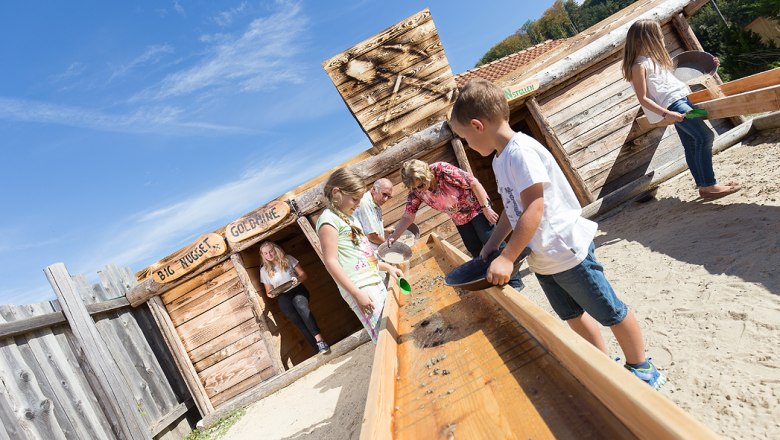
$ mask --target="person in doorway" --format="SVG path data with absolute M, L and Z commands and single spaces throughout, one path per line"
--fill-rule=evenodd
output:
M 262 261 L 262 266 L 260 270 L 261 281 L 267 294 L 277 287 L 292 280 L 292 288 L 276 297 L 279 307 L 284 314 L 303 334 L 307 342 L 319 353 L 326 354 L 330 352 L 330 348 L 323 338 L 314 316 L 309 307 L 310 294 L 303 284 L 307 276 L 297 259 L 285 253 L 275 242 L 265 241 L 260 246 L 260 253 Z
M 697 186 L 700 197 L 706 200 L 717 199 L 739 191 L 741 187 L 736 181 L 718 185 L 713 169 L 712 152 L 714 133 L 700 118 L 686 118 L 685 114 L 694 108 L 688 97 L 691 92 L 688 85 L 676 78 L 672 71 L 672 62 L 665 47 L 661 28 L 657 21 L 644 19 L 632 24 L 628 31 L 624 49 L 622 68 L 624 78 L 631 83 L 640 104 L 649 122 L 656 123 L 664 120 L 673 122 L 684 149 L 686 162 Z M 716 57 L 714 63 L 719 64 Z
M 333 172 L 326 181 L 324 189 L 325 195 L 328 200 L 328 206 L 317 220 L 316 229 L 322 247 L 323 259 L 326 268 L 336 282 L 342 297 L 356 315 L 375 344 L 377 343 L 381 315 L 387 295 L 387 291 L 379 270 L 385 271 L 397 278 L 403 277 L 403 271 L 393 266 L 377 260 L 374 250 L 358 223 L 352 215 L 365 193 L 365 186 L 361 177 L 356 173 L 346 168 L 340 168 Z
M 489 198 L 485 189 L 473 175 L 447 162 L 436 162 L 430 165 L 420 160 L 413 159 L 402 163 L 401 174 L 402 183 L 409 189 L 405 211 L 394 230 L 387 239 L 389 244 L 395 241 L 413 221 L 422 202 L 436 210 L 448 214 L 455 224 L 465 246 L 473 257 L 478 257 L 484 245 L 491 235 L 499 216 L 493 209 Z M 509 281 L 508 285 L 520 291 L 524 286 L 519 274 L 515 274 Z
M 610 327 L 624 353 L 627 369 L 656 390 L 666 382 L 666 378 L 645 355 L 645 346 L 637 318 L 617 296 L 605 276 L 602 264 L 596 259 L 593 239 L 598 225 L 582 217 L 580 204 L 564 175 L 549 151 L 536 140 L 522 133 L 516 133 L 509 124 L 509 107 L 502 90 L 487 80 L 477 79 L 465 84 L 455 102 L 449 123 L 454 132 L 468 142 L 469 147 L 483 156 L 495 155 L 492 163 L 504 208 L 494 232 L 481 252 L 485 255 L 495 251 L 511 231 L 512 235 L 506 246 L 488 268 L 487 280 L 494 284 L 506 283 L 513 268 L 513 262 L 527 245 L 531 250 L 528 261 L 553 309 L 577 333 L 606 354 L 606 347 L 597 323 Z
M 391 198 L 393 194 L 393 186 L 391 180 L 384 178 L 376 180 L 369 191 L 365 193 L 355 211 L 354 216 L 359 222 L 362 228 L 363 232 L 375 249 L 380 245 L 385 242 L 385 237 L 392 231 L 384 226 L 381 206 Z

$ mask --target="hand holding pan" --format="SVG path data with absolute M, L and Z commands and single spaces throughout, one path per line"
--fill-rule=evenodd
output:
M 281 284 L 267 293 L 268 298 L 275 298 L 289 290 L 294 286 L 293 280 L 291 280 Z
M 447 274 L 445 278 L 445 283 L 449 286 L 471 291 L 483 290 L 495 286 L 486 280 L 487 271 L 492 261 L 500 255 L 500 251 L 494 251 L 486 260 L 480 257 L 475 258 L 467 262 L 460 265 Z M 531 252 L 530 248 L 525 248 L 514 262 L 512 276 L 517 272 L 525 259 Z

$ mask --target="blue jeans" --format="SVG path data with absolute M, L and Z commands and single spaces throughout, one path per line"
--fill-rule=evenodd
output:
M 711 186 L 716 184 L 712 161 L 712 147 L 714 140 L 714 133 L 700 118 L 694 118 L 681 121 L 674 124 L 684 148 L 686 162 L 697 186 L 702 187 Z M 688 98 L 683 98 L 674 102 L 669 106 L 668 110 L 684 114 L 694 108 Z
M 601 324 L 605 326 L 610 326 L 618 324 L 624 320 L 628 312 L 627 306 L 617 297 L 609 282 L 606 278 L 602 266 L 595 257 L 595 244 L 591 242 L 587 257 L 578 265 L 571 269 L 552 275 L 545 275 L 535 274 L 555 313 L 563 320 L 568 320 L 576 318 L 586 312 L 592 316 Z
M 479 255 L 484 245 L 488 240 L 493 231 L 495 226 L 489 222 L 482 212 L 469 222 L 463 225 L 455 225 L 463 241 L 465 246 L 474 259 Z M 519 272 L 512 277 L 507 284 L 519 291 L 524 288 Z M 503 250 L 507 243 L 503 242 L 499 245 L 499 250 Z

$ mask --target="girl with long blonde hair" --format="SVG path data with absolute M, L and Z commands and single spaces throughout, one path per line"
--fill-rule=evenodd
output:
M 259 247 L 262 264 L 260 271 L 261 281 L 269 298 L 276 298 L 279 306 L 284 315 L 302 332 L 307 342 L 319 353 L 328 353 L 330 348 L 323 338 L 314 316 L 309 307 L 310 294 L 302 283 L 307 279 L 307 275 L 299 263 L 297 259 L 285 253 L 280 246 L 271 241 L 264 241 Z M 292 282 L 291 288 L 285 292 L 271 295 L 274 289 L 290 281 Z
M 706 200 L 716 199 L 736 192 L 741 188 L 738 183 L 730 182 L 723 185 L 717 183 L 712 164 L 712 148 L 714 137 L 712 130 L 699 118 L 685 118 L 685 114 L 694 108 L 687 96 L 691 92 L 689 86 L 673 76 L 673 63 L 665 47 L 662 30 L 657 21 L 644 19 L 636 21 L 628 30 L 624 50 L 622 68 L 624 78 L 631 83 L 641 106 L 649 122 L 656 123 L 665 120 L 673 122 L 684 148 L 686 162 L 698 188 L 700 196 Z M 715 64 L 719 64 L 718 58 L 714 58 Z
M 389 272 L 394 277 L 404 277 L 401 270 L 389 264 L 377 260 L 372 246 L 356 220 L 352 215 L 366 190 L 364 182 L 358 174 L 346 168 L 340 168 L 333 172 L 326 181 L 324 188 L 325 195 L 328 200 L 328 206 L 322 213 L 317 221 L 316 230 L 321 243 L 324 263 L 328 271 L 336 282 L 342 297 L 357 316 L 374 343 L 377 343 L 379 324 L 387 293 L 380 270 Z

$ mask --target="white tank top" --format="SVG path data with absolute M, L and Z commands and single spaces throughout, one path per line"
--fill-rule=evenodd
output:
M 676 78 L 671 71 L 660 65 L 656 65 L 650 58 L 643 56 L 638 56 L 635 63 L 642 65 L 645 69 L 647 93 L 648 98 L 665 109 L 674 102 L 685 97 L 690 93 L 690 89 L 687 84 Z M 664 117 L 642 106 L 642 108 L 649 122 L 654 123 L 661 121 Z

